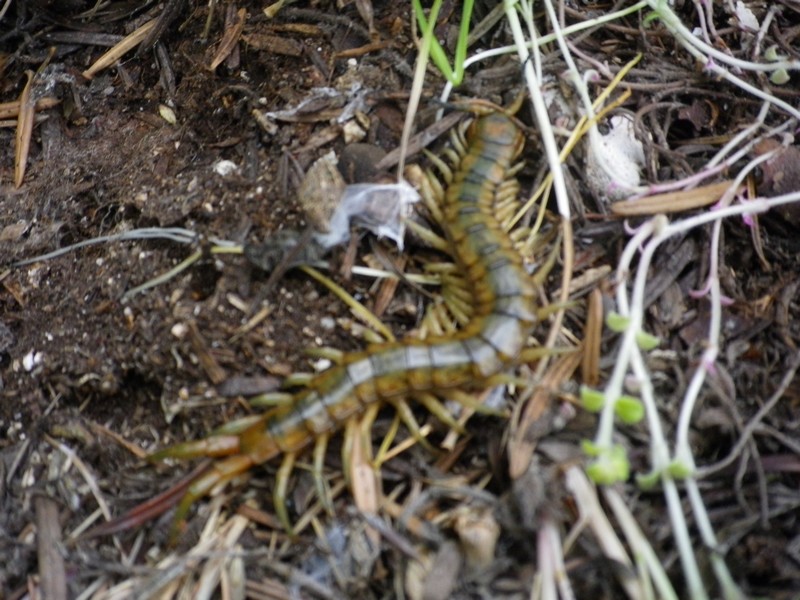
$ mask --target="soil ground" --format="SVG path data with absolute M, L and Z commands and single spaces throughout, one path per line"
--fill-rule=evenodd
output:
M 306 347 L 364 348 L 345 303 L 301 272 L 291 270 L 275 284 L 243 255 L 211 253 L 214 238 L 253 245 L 281 230 L 303 229 L 307 220 L 295 196 L 303 172 L 331 148 L 342 154 L 350 126 L 371 146 L 352 163 L 370 172 L 372 156 L 398 148 L 416 51 L 405 3 L 374 2 L 371 34 L 355 2 L 339 8 L 326 1 L 289 6 L 268 20 L 260 2 L 218 5 L 204 34 L 209 8 L 203 1 L 107 5 L 93 13 L 94 2 L 16 2 L 0 22 L 0 101 L 13 101 L 21 95 L 26 73 L 49 61 L 32 85 L 35 98 L 58 98 L 58 106 L 37 112 L 27 171 L 19 189 L 13 185 L 15 122 L 0 131 L 0 266 L 83 241 L 145 228 L 183 228 L 199 234 L 192 245 L 161 239 L 110 241 L 0 272 L 0 598 L 32 597 L 37 585 L 69 597 L 174 597 L 204 589 L 246 589 L 249 597 L 529 597 L 545 540 L 540 523 L 558 522 L 565 536 L 578 518 L 562 480 L 565 466 L 581 459 L 580 440 L 594 437 L 595 416 L 572 409 L 579 378 L 558 381 L 537 432 L 536 466 L 514 481 L 508 475 L 507 418 L 473 417 L 457 451 L 438 459 L 417 445 L 381 466 L 382 485 L 397 511 L 384 505 L 377 522 L 356 511 L 349 492 L 335 496 L 332 516 L 318 511 L 312 526 L 290 541 L 276 521 L 270 495 L 278 463 L 256 468 L 249 481 L 196 503 L 175 549 L 166 543 L 172 513 L 109 537 L 77 538 L 84 528 L 100 523 L 103 498 L 114 517 L 166 489 L 190 469 L 183 463 L 156 465 L 141 460 L 145 452 L 202 437 L 217 426 L 253 412 L 244 399 L 274 387 L 288 375 L 320 366 L 303 352 Z M 721 272 L 725 306 L 722 352 L 691 429 L 696 458 L 709 465 L 729 454 L 750 420 L 796 367 L 800 329 L 797 213 L 762 216 L 757 229 L 731 219 L 722 229 Z M 753 433 L 742 459 L 703 480 L 703 496 L 736 581 L 748 595 L 785 599 L 800 594 L 798 455 L 800 385 L 795 378 Z M 581 39 L 579 46 L 588 56 L 617 68 L 642 50 L 646 56 L 626 79 L 633 93 L 624 106 L 650 134 L 645 177 L 654 182 L 680 178 L 696 171 L 733 131 L 752 121 L 761 104 L 703 76 L 658 27 L 648 30 L 634 16 Z M 653 268 L 647 328 L 663 340 L 651 361 L 664 419 L 674 425 L 681 396 L 702 354 L 709 305 L 688 292 L 702 288 L 708 271 L 710 230 L 700 228 L 671 243 Z M 586 298 L 592 288 L 613 299 L 613 276 L 592 280 L 590 275 L 615 266 L 627 234 L 586 185 L 584 159 L 579 150 L 568 161 L 578 275 L 594 282 L 575 293 L 564 325 L 577 339 L 583 335 Z M 360 236 L 349 247 L 333 250 L 331 277 L 371 309 L 388 293 L 390 300 L 381 317 L 399 337 L 417 325 L 427 297 L 403 283 L 392 294 L 368 278 L 346 275 L 349 263 L 381 266 L 407 257 L 406 272 L 420 272 L 437 254 L 411 238 L 405 255 L 386 242 Z M 591 536 L 580 535 L 565 568 L 579 598 L 622 597 L 615 570 Z M 633 482 L 620 489 L 680 590 L 681 573 L 660 494 L 640 491 Z M 518 91 L 519 63 L 501 57 L 469 75 L 458 95 L 508 104 Z M 80 75 L 111 45 L 144 21 L 167 13 L 160 37 L 89 80 Z M 287 504 L 294 519 L 308 512 L 316 498 L 307 468 L 296 469 Z M 526 193 L 541 178 L 543 165 L 535 139 L 529 139 L 520 180 Z M 787 6 L 768 33 L 790 49 L 798 31 L 798 13 Z M 67 579 L 49 582 L 41 538 L 50 529 Z M 433 124 L 441 82 L 431 69 L 417 130 Z M 464 534 L 487 535 L 499 534 L 495 552 L 481 562 L 465 550 Z M 635 468 L 647 466 L 645 428 L 623 430 Z M 202 258 L 167 281 L 131 296 L 125 292 L 170 270 L 199 249 Z M 240 9 L 247 15 L 232 50 L 213 71 L 210 67 Z M 334 439 L 325 462 L 331 485 L 341 482 L 340 440 Z M 788 178 L 793 162 L 765 168 L 759 191 Z M 370 431 L 377 447 L 392 427 L 394 412 L 382 411 Z M 508 42 L 508 31 L 496 25 L 478 41 L 484 47 Z M 775 93 L 797 104 L 796 78 Z M 550 53 L 544 67 L 556 79 L 565 66 Z M 602 356 L 613 356 L 618 336 L 604 334 Z M 347 127 L 337 120 L 345 106 L 360 99 Z M 569 9 L 569 22 L 590 18 L 589 9 Z M 544 285 L 552 293 L 561 281 L 558 266 Z M 613 366 L 610 358 L 600 363 L 601 381 Z M 453 39 L 453 27 L 441 26 L 439 38 Z M 457 22 L 457 2 L 442 9 Z M 739 40 L 737 31 L 723 30 L 722 39 Z M 691 23 L 694 8 L 686 5 L 681 14 Z M 480 3 L 477 19 L 492 8 Z

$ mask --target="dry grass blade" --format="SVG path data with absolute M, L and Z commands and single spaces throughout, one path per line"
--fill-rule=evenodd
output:
M 463 113 L 454 112 L 445 116 L 423 131 L 413 136 L 408 143 L 407 149 L 397 148 L 390 152 L 378 162 L 375 166 L 376 171 L 384 170 L 397 165 L 404 150 L 406 151 L 406 158 L 412 157 L 421 150 L 426 147 L 442 135 L 450 130 L 464 117 Z
M 123 39 L 104 54 L 98 59 L 86 70 L 82 74 L 84 78 L 91 79 L 99 72 L 113 65 L 119 60 L 128 52 L 144 41 L 151 30 L 154 28 L 158 20 L 154 19 L 141 26 Z
M 101 491 L 96 477 L 86 464 L 71 448 L 45 434 L 44 438 L 49 444 L 64 454 L 70 460 L 71 460 L 77 469 L 81 474 L 92 493 L 101 511 L 107 520 L 110 520 L 111 514 L 110 510 Z
M 27 163 L 34 121 L 35 107 L 30 98 L 30 91 L 33 78 L 33 71 L 26 71 L 27 81 L 20 96 L 16 135 L 15 158 L 15 176 L 14 181 L 16 189 L 20 187 L 23 181 Z
M 696 188 L 688 191 L 670 192 L 649 196 L 637 200 L 614 202 L 610 207 L 613 214 L 621 217 L 648 216 L 663 213 L 674 213 L 703 207 L 711 205 L 718 201 L 732 187 L 732 182 L 725 181 Z
M 540 383 L 535 389 L 530 399 L 525 403 L 518 421 L 512 426 L 512 430 L 508 445 L 509 474 L 512 479 L 517 479 L 527 471 L 531 461 L 537 440 L 530 440 L 529 433 L 545 412 L 550 404 L 552 394 L 562 383 L 570 378 L 579 365 L 582 359 L 580 351 L 560 357 L 556 362 L 549 366 Z
M 0 119 L 10 119 L 17 118 L 19 114 L 20 104 L 20 100 L 15 101 L 0 103 Z M 34 104 L 34 111 L 41 111 L 54 107 L 60 103 L 59 99 L 52 97 L 45 97 L 37 100 Z
M 629 598 L 646 598 L 636 577 L 632 575 L 633 564 L 626 551 L 625 547 L 607 516 L 599 501 L 594 487 L 579 467 L 574 466 L 569 468 L 566 474 L 566 486 L 571 493 L 581 515 L 581 521 L 575 526 L 581 528 L 588 526 L 593 533 L 606 557 L 626 567 L 615 571 L 620 583 Z M 567 551 L 571 545 L 568 541 L 580 532 L 576 529 L 570 535 L 563 545 Z
M 374 303 L 373 313 L 378 317 L 382 317 L 388 308 L 390 303 L 395 296 L 397 288 L 401 279 L 389 278 L 384 280 L 381 284 Z M 399 257 L 390 263 L 390 267 L 396 274 L 402 274 L 407 262 L 406 257 Z M 387 260 L 391 260 L 387 256 Z
M 243 8 L 237 11 L 236 17 L 231 25 L 226 29 L 216 54 L 209 67 L 209 71 L 215 71 L 218 66 L 229 56 L 240 38 L 243 30 L 247 11 Z

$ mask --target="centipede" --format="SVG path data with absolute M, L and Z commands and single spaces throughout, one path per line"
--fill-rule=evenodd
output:
M 447 247 L 468 296 L 469 311 L 460 327 L 454 332 L 373 344 L 362 350 L 343 354 L 338 363 L 315 377 L 286 404 L 223 426 L 204 439 L 181 443 L 151 454 L 151 460 L 209 458 L 214 460 L 204 472 L 192 479 L 177 506 L 174 523 L 183 523 L 194 502 L 209 494 L 211 490 L 274 458 L 283 457 L 273 491 L 274 506 L 277 515 L 287 528 L 290 522 L 285 504 L 287 481 L 297 455 L 313 447 L 315 456 L 324 454 L 329 437 L 376 404 L 394 406 L 412 434 L 417 435 L 415 419 L 409 416 L 409 401 L 416 401 L 449 426 L 456 421 L 440 400 L 452 397 L 455 392 L 475 392 L 498 385 L 520 361 L 539 318 L 536 281 L 528 272 L 498 209 L 499 199 L 513 177 L 526 139 L 513 118 L 499 111 L 475 117 L 456 148 L 457 164 L 446 175 L 447 184 L 434 208 Z

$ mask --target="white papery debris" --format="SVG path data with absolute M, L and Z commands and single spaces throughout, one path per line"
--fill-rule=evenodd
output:
M 640 183 L 640 170 L 645 164 L 643 145 L 636 139 L 632 120 L 626 116 L 614 116 L 609 121 L 610 131 L 605 135 L 601 135 L 596 127 L 589 130 L 589 145 L 587 155 L 587 183 L 597 197 L 610 201 L 615 201 L 627 198 L 637 189 Z
M 331 247 L 349 240 L 349 225 L 351 220 L 373 232 L 377 236 L 391 238 L 402 251 L 405 228 L 404 220 L 411 212 L 411 205 L 419 200 L 419 193 L 405 181 L 394 184 L 357 184 L 347 186 L 340 202 L 332 214 L 328 226 L 328 232 L 316 234 L 316 240 L 325 247 Z
M 735 4 L 735 14 L 740 26 L 745 29 L 748 29 L 754 31 L 758 31 L 760 27 L 758 20 L 753 12 L 740 0 Z

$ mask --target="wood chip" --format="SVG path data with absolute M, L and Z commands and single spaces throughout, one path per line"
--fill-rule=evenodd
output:
M 635 200 L 628 200 L 612 203 L 610 207 L 613 214 L 621 217 L 646 216 L 664 213 L 669 214 L 700 208 L 711 205 L 719 201 L 722 197 L 733 185 L 731 181 L 725 181 L 700 187 L 686 191 L 670 192 L 649 196 Z M 734 193 L 738 193 L 737 189 Z
M 302 43 L 290 38 L 266 34 L 255 33 L 242 36 L 242 40 L 248 45 L 258 50 L 267 51 L 274 54 L 296 57 L 302 56 L 304 51 Z
M 599 366 L 603 324 L 603 311 L 602 292 L 596 288 L 589 294 L 586 323 L 584 329 L 584 343 L 581 367 L 583 384 L 593 387 L 599 385 L 600 371 Z
M 41 590 L 41 597 L 50 600 L 67 600 L 67 591 L 64 561 L 60 549 L 62 542 L 62 532 L 59 517 L 59 506 L 57 502 L 47 496 L 37 495 L 34 500 L 36 517 L 37 549 Z

